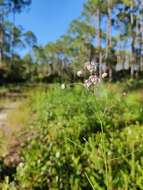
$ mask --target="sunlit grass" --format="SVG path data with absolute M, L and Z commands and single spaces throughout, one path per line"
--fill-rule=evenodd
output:
M 13 94 L 9 92 L 9 90 L 7 87 L 6 91 L 10 93 L 10 96 L 9 97 L 5 96 L 1 97 L 0 99 L 0 103 L 1 113 L 2 113 L 6 114 L 6 118 L 1 120 L 1 125 L 5 125 L 1 128 L 0 129 L 0 156 L 3 156 L 7 154 L 9 149 L 13 144 L 13 143 L 15 140 L 19 135 L 22 130 L 27 127 L 30 120 L 31 120 L 30 113 L 30 109 L 28 105 L 28 100 L 24 98 L 23 99 L 23 94 L 26 93 L 26 89 L 23 90 L 21 94 L 20 93 L 18 97 L 13 97 Z M 0 92 L 1 94 L 1 90 L 0 88 Z
M 11 128 L 19 130 L 20 128 L 25 126 L 29 121 L 30 120 L 29 109 L 27 102 L 25 100 L 21 102 L 18 102 L 14 105 L 16 106 L 8 115 L 7 121 L 10 125 Z
M 24 130 L 25 126 L 26 128 L 30 119 L 29 109 L 26 105 L 25 101 L 23 102 L 17 102 L 15 103 L 15 107 L 8 111 L 7 119 L 6 121 L 5 128 L 7 129 L 0 130 L 0 140 L 1 138 L 0 145 L 0 155 L 4 156 L 5 155 L 7 154 L 9 149 L 13 144 L 18 137 L 21 131 Z

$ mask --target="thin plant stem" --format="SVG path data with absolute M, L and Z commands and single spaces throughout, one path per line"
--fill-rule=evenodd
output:
M 85 171 L 85 175 L 93 190 L 95 190 L 94 186 L 91 181 L 86 172 Z
M 101 138 L 102 142 L 101 145 L 102 143 L 103 156 L 105 168 L 106 179 L 107 183 L 107 189 L 109 184 L 108 183 L 108 166 L 107 161 L 106 150 L 103 137 Z M 102 135 L 104 134 L 103 125 L 103 124 L 100 118 L 99 119 L 100 122 Z
M 132 180 L 134 180 L 135 176 L 135 148 L 133 143 L 132 148 L 131 157 L 132 161 L 131 168 L 131 172 Z

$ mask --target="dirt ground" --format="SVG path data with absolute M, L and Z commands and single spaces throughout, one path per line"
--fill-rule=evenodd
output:
M 19 137 L 20 132 L 23 130 L 24 117 L 26 117 L 25 115 L 25 111 L 23 108 L 24 106 L 23 99 L 10 97 L 2 98 L 0 100 L 0 157 L 3 161 L 4 160 L 5 165 L 14 165 L 19 163 L 20 161 L 21 163 L 20 152 L 21 140 Z

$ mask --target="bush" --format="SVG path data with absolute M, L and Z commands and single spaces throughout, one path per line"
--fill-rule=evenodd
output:
M 143 130 L 142 126 L 143 122 L 142 116 L 143 112 L 142 100 L 139 94 L 123 94 L 118 90 L 113 88 L 102 86 L 98 87 L 94 95 L 87 90 L 80 87 L 67 88 L 62 91 L 59 86 L 54 86 L 47 89 L 47 92 L 41 91 L 34 94 L 31 101 L 31 107 L 36 116 L 36 120 L 33 126 L 33 130 L 37 131 L 37 136 L 28 141 L 22 152 L 24 160 L 24 163 L 19 165 L 17 169 L 16 181 L 21 189 L 38 189 L 45 190 L 49 189 L 54 190 L 84 190 L 97 189 L 101 190 L 108 189 L 143 189 L 143 172 L 142 167 L 143 163 L 142 158 L 143 154 L 142 147 L 142 134 Z

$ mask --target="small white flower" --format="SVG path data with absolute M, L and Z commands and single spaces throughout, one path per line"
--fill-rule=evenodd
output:
M 81 70 L 77 72 L 77 76 L 79 77 L 83 74 L 82 70 Z
M 23 161 L 22 163 L 21 161 L 18 166 L 18 167 L 22 168 L 24 165 Z
M 61 85 L 61 89 L 65 89 L 65 87 L 66 87 L 64 83 L 62 84 Z
M 108 74 L 107 73 L 103 73 L 102 75 L 102 79 L 103 78 L 107 77 Z
M 59 158 L 60 156 L 60 152 L 56 152 L 56 158 Z

